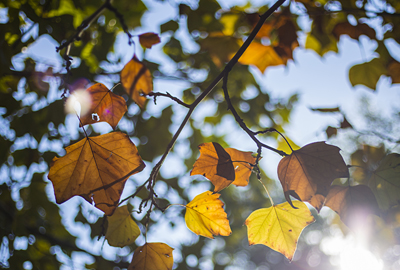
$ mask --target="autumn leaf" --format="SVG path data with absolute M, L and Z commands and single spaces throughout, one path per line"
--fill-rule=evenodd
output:
M 332 31 L 333 34 L 337 40 L 340 40 L 340 36 L 343 35 L 348 35 L 350 38 L 358 40 L 361 35 L 365 35 L 371 39 L 376 39 L 376 34 L 375 30 L 368 25 L 369 24 L 362 23 L 355 25 L 350 24 L 347 20 L 346 22 L 343 22 L 336 24 Z
M 383 60 L 379 58 L 375 58 L 371 60 L 371 61 L 352 66 L 349 71 L 349 79 L 353 87 L 354 86 L 359 84 L 368 87 L 373 90 L 376 90 L 376 86 L 381 76 L 382 75 L 386 75 L 386 68 L 385 64 Z
M 139 172 L 146 166 L 138 154 L 136 146 L 131 141 L 127 135 L 121 132 L 113 132 L 95 137 L 87 137 L 76 143 L 66 148 L 66 155 L 60 158 L 55 157 L 51 166 L 48 177 L 53 183 L 57 203 L 62 203 L 76 195 L 82 196 L 90 203 L 94 202 L 96 207 L 101 210 L 107 215 L 112 215 L 116 207 L 119 200 L 126 181 L 129 176 Z
M 249 217 L 246 219 L 245 224 L 247 226 L 249 245 L 260 244 L 266 245 L 272 249 L 281 253 L 290 260 L 292 260 L 297 244 L 298 239 L 303 229 L 308 225 L 314 222 L 315 220 L 308 208 L 303 202 L 297 201 L 291 202 L 296 208 L 291 207 L 288 202 L 287 202 L 267 208 L 259 209 L 251 213 Z
M 209 143 L 204 143 L 199 146 L 200 156 L 193 165 L 193 169 L 189 175 L 197 175 L 199 174 L 204 176 L 212 182 L 215 187 L 214 192 L 218 192 L 223 189 L 230 185 L 235 179 L 235 170 L 232 162 L 231 157 L 218 143 L 213 142 Z
M 127 204 L 123 206 L 118 207 L 112 215 L 107 217 L 108 225 L 107 230 L 105 236 L 110 246 L 119 247 L 123 247 L 132 244 L 140 234 L 140 230 L 138 226 L 132 218 L 131 214 L 128 210 Z
M 400 62 L 396 61 L 397 60 L 392 59 L 389 63 L 387 68 L 388 76 L 391 77 L 393 85 L 395 83 L 400 83 Z
M 152 46 L 161 42 L 160 39 L 160 37 L 155 33 L 147 32 L 149 33 L 146 33 L 139 35 L 139 41 L 142 46 L 150 49 Z
M 133 255 L 132 260 L 127 270 L 172 270 L 173 262 L 173 257 L 172 253 L 173 249 L 166 244 L 162 243 L 147 243 L 144 245 L 139 247 L 135 250 Z
M 376 200 L 374 195 L 369 187 L 364 185 L 350 186 L 341 186 L 335 185 L 331 187 L 326 199 L 325 205 L 333 210 L 338 213 L 341 219 L 347 226 L 351 228 L 355 226 L 359 226 L 364 223 L 368 215 L 372 214 L 379 215 L 379 208 Z
M 378 168 L 374 171 L 373 171 L 368 184 L 376 196 L 376 198 L 380 208 L 383 210 L 387 210 L 392 206 L 400 204 L 400 155 L 396 153 L 393 153 L 386 156 L 381 162 Z
M 341 112 L 339 107 L 333 107 L 331 108 L 309 108 L 313 111 L 325 113 L 328 113 Z
M 238 62 L 244 65 L 254 65 L 263 73 L 267 67 L 272 66 L 282 65 L 285 63 L 282 59 L 277 53 L 272 46 L 265 46 L 258 42 L 253 41 L 247 49 L 239 59 Z
M 91 124 L 104 121 L 108 123 L 115 129 L 118 123 L 127 110 L 126 102 L 122 97 L 113 93 L 103 84 L 97 83 L 86 90 L 89 94 L 91 98 L 91 103 L 87 113 L 81 116 L 80 120 L 80 127 L 87 124 Z M 96 114 L 95 118 L 92 114 Z
M 147 98 L 143 95 L 146 95 L 153 91 L 153 85 L 152 78 L 150 72 L 142 62 L 141 62 L 134 56 L 125 66 L 122 70 L 120 75 L 122 84 L 125 90 L 134 101 L 142 108 L 144 107 Z
M 316 142 L 305 146 L 298 150 L 293 151 L 291 155 L 284 157 L 280 162 L 278 166 L 278 176 L 283 188 L 286 200 L 291 203 L 290 194 L 299 200 L 309 202 L 319 211 L 323 205 L 330 186 L 334 179 L 348 177 L 349 175 L 348 169 L 342 157 L 339 153 L 340 149 L 335 146 L 325 144 L 325 142 Z
M 230 155 L 235 172 L 235 179 L 232 183 L 233 185 L 240 186 L 246 186 L 248 185 L 250 176 L 252 172 L 252 168 L 251 164 L 254 164 L 256 160 L 255 156 L 254 158 L 252 152 L 245 152 L 232 148 L 225 148 L 225 151 Z
M 186 205 L 186 210 L 185 219 L 187 227 L 193 232 L 198 235 L 201 235 L 212 239 L 216 236 L 220 235 L 223 236 L 229 236 L 231 233 L 231 229 L 229 225 L 229 220 L 227 219 L 227 215 L 223 208 L 223 202 L 219 198 L 220 194 L 216 193 L 213 194 L 211 191 L 207 191 L 196 196 L 191 202 Z

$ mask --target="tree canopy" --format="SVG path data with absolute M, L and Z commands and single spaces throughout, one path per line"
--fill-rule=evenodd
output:
M 192 1 L 132 0 L 62 0 L 52 1 L 0 0 L 0 200 L 0 266 L 12 269 L 309 269 L 337 269 L 331 238 L 353 234 L 356 243 L 363 242 L 363 252 L 373 253 L 386 270 L 398 268 L 400 181 L 398 123 L 400 112 L 397 106 L 388 118 L 369 108 L 365 100 L 358 119 L 348 118 L 342 107 L 310 107 L 314 113 L 339 119 L 336 127 L 328 123 L 321 133 L 324 139 L 297 146 L 297 138 L 286 135 L 301 97 L 297 94 L 275 97 L 262 83 L 262 75 L 275 67 L 287 66 L 297 61 L 295 51 L 308 50 L 321 58 L 346 51 L 340 45 L 344 38 L 360 43 L 360 50 L 372 52 L 348 69 L 348 80 L 353 87 L 361 85 L 364 91 L 375 94 L 380 91 L 380 82 L 385 80 L 391 91 L 398 93 L 400 80 L 400 3 L 395 0 L 288 0 L 268 1 L 261 7 L 250 2 L 233 6 L 226 1 L 208 0 Z M 158 5 L 166 9 L 158 13 L 160 19 L 148 22 L 146 15 Z M 233 140 L 228 136 L 239 133 L 244 135 Z M 362 44 L 370 44 L 374 49 L 365 49 Z M 356 257 L 355 249 L 345 253 Z

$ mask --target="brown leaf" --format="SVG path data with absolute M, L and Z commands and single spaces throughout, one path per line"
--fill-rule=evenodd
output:
M 193 165 L 193 169 L 189 175 L 197 175 L 199 174 L 204 176 L 212 182 L 215 187 L 214 192 L 218 192 L 228 186 L 234 181 L 235 177 L 235 170 L 230 156 L 218 143 L 213 142 L 209 143 L 204 143 L 199 146 L 200 156 Z
M 134 252 L 131 263 L 128 268 L 128 270 L 172 270 L 173 264 L 173 253 L 172 255 L 173 248 L 164 243 L 145 243 L 145 245 L 138 247 Z
M 146 48 L 151 48 L 152 46 L 161 42 L 159 37 L 158 34 L 149 32 L 147 33 L 146 33 L 139 35 L 139 41 L 142 46 Z
M 278 176 L 284 191 L 286 200 L 291 203 L 290 195 L 300 200 L 309 202 L 319 211 L 323 205 L 325 197 L 328 193 L 331 184 L 335 178 L 349 177 L 348 169 L 342 157 L 339 153 L 340 149 L 335 146 L 325 144 L 325 142 L 316 142 L 305 146 L 298 150 L 292 152 L 292 154 L 283 158 L 278 165 Z
M 336 24 L 332 31 L 332 33 L 338 41 L 339 39 L 340 41 L 340 36 L 343 35 L 347 34 L 350 38 L 358 40 L 361 35 L 365 35 L 371 39 L 376 39 L 376 34 L 375 30 L 368 25 L 364 23 L 359 24 L 354 26 L 347 21 Z
M 128 177 L 141 171 L 145 165 L 138 153 L 136 147 L 131 141 L 127 135 L 121 132 L 114 132 L 94 137 L 87 137 L 76 143 L 66 148 L 66 155 L 60 158 L 55 157 L 51 166 L 48 177 L 53 183 L 57 203 L 62 203 L 76 195 L 81 196 L 90 203 L 94 202 L 96 207 L 101 210 L 107 215 L 112 215 L 117 205 L 126 181 Z
M 225 151 L 230 155 L 233 165 L 235 172 L 235 179 L 232 183 L 233 185 L 240 186 L 247 186 L 249 182 L 249 178 L 251 174 L 253 167 L 249 164 L 254 164 L 256 160 L 256 159 L 252 154 L 254 153 L 250 152 L 245 152 L 232 148 L 226 148 Z
M 343 115 L 343 120 L 340 125 L 340 128 L 344 129 L 349 128 L 353 128 L 353 127 L 347 120 Z
M 348 227 L 352 228 L 357 225 L 359 226 L 363 224 L 368 215 L 372 214 L 379 215 L 379 209 L 378 204 L 375 197 L 373 193 L 369 187 L 364 185 L 350 186 L 339 186 L 335 185 L 331 186 L 330 190 L 327 196 L 325 205 L 329 207 L 337 213 L 338 213 L 341 219 Z
M 326 132 L 328 138 L 332 138 L 330 137 L 335 136 L 337 135 L 337 128 L 333 128 L 335 127 L 328 126 L 325 132 Z
M 125 90 L 134 101 L 142 108 L 144 107 L 146 100 L 145 94 L 146 95 L 153 91 L 153 85 L 152 78 L 150 72 L 142 62 L 141 62 L 134 56 L 125 66 L 122 70 L 120 75 L 122 84 Z
M 400 83 L 400 63 L 397 61 L 393 59 L 392 60 L 389 64 L 387 70 L 388 68 L 388 76 L 390 76 L 392 80 L 392 83 Z
M 103 84 L 97 83 L 86 90 L 89 94 L 91 98 L 91 102 L 89 110 L 86 114 L 81 116 L 80 121 L 81 119 L 80 127 L 87 124 L 91 124 L 104 121 L 110 124 L 114 129 L 120 120 L 127 110 L 126 102 L 122 97 L 113 93 Z M 97 116 L 93 117 L 93 114 L 97 114 Z
M 282 65 L 285 63 L 282 59 L 277 53 L 272 46 L 265 46 L 258 42 L 253 41 L 246 50 L 240 58 L 238 62 L 245 65 L 255 65 L 263 73 L 267 67 L 272 66 Z
M 340 112 L 340 108 L 339 107 L 336 107 L 332 108 L 309 108 L 313 111 L 315 111 L 325 113 Z

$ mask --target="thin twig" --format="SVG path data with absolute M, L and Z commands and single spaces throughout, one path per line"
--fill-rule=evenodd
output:
M 187 108 L 190 108 L 191 105 L 188 104 L 173 96 L 167 92 L 166 93 L 156 92 L 152 92 L 146 95 L 154 98 L 154 102 L 156 105 L 156 99 L 158 96 L 162 96 L 167 97 L 173 100 L 179 104 Z

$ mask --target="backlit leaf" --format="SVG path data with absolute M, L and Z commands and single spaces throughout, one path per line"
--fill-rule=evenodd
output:
M 368 87 L 371 89 L 376 90 L 376 86 L 381 76 L 386 74 L 386 69 L 384 61 L 379 58 L 375 58 L 371 60 L 371 61 L 356 65 L 350 68 L 349 73 L 349 79 L 353 87 L 354 86 L 360 84 Z
M 134 56 L 125 66 L 122 70 L 120 75 L 122 84 L 125 90 L 134 101 L 142 108 L 144 107 L 146 100 L 145 94 L 146 95 L 153 91 L 153 85 L 152 78 L 150 72 L 142 62 L 141 62 Z
M 62 203 L 76 195 L 82 196 L 90 203 L 94 202 L 96 207 L 105 212 L 106 215 L 112 215 L 116 207 L 119 200 L 126 181 L 129 176 L 139 172 L 145 167 L 145 165 L 138 153 L 136 147 L 125 133 L 117 132 L 113 132 L 95 137 L 87 137 L 76 143 L 66 148 L 66 155 L 60 158 L 55 157 L 51 166 L 48 177 L 53 183 L 57 203 Z
M 154 33 L 147 32 L 149 33 L 146 33 L 139 35 L 139 41 L 142 46 L 146 48 L 151 48 L 152 46 L 161 42 L 159 37 L 158 34 Z
M 233 164 L 230 156 L 218 143 L 213 142 L 209 143 L 204 143 L 199 146 L 200 156 L 193 165 L 193 169 L 189 175 L 195 175 L 199 174 L 204 176 L 208 179 L 213 183 L 215 187 L 214 191 L 217 192 L 223 189 L 231 184 L 235 179 L 235 172 Z
M 364 185 L 350 186 L 339 186 L 335 185 L 331 186 L 330 190 L 327 196 L 325 205 L 329 207 L 337 213 L 338 213 L 341 219 L 348 227 L 352 227 L 359 226 L 364 223 L 368 215 L 373 214 L 379 215 L 379 208 L 376 200 L 374 195 L 369 187 Z
M 260 43 L 253 41 L 247 49 L 240 58 L 238 62 L 245 65 L 253 65 L 257 67 L 263 73 L 268 66 L 273 66 L 282 65 L 285 63 L 282 59 L 277 53 L 272 46 L 265 46 Z
M 122 97 L 113 93 L 103 84 L 97 83 L 86 90 L 89 94 L 91 98 L 91 103 L 87 113 L 80 118 L 81 122 L 80 126 L 104 121 L 108 123 L 115 129 L 118 123 L 127 110 L 126 102 Z M 87 104 L 81 104 L 81 106 L 85 106 Z M 96 114 L 95 116 L 92 114 Z
M 400 155 L 396 153 L 393 153 L 386 156 L 382 161 L 379 166 L 372 174 L 369 180 L 369 186 L 375 194 L 380 208 L 386 210 L 395 205 L 400 204 Z
M 173 249 L 166 244 L 162 243 L 146 243 L 146 244 L 137 248 L 134 252 L 131 263 L 128 268 L 128 270 L 171 270 L 173 265 L 173 257 L 172 253 Z
M 245 224 L 247 226 L 249 245 L 260 244 L 266 245 L 272 249 L 281 253 L 290 260 L 292 260 L 297 244 L 298 239 L 303 229 L 308 225 L 314 222 L 315 220 L 308 208 L 303 202 L 297 201 L 291 202 L 296 208 L 291 207 L 288 202 L 287 202 L 267 208 L 259 209 L 251 213 L 249 217 L 246 219 Z
M 252 166 L 249 164 L 254 164 L 256 160 L 256 158 L 252 156 L 253 152 L 245 152 L 232 148 L 226 148 L 225 151 L 230 155 L 233 165 L 235 172 L 235 179 L 232 183 L 233 185 L 240 186 L 247 186 L 249 182 L 249 178 L 251 174 L 252 170 Z
M 337 178 L 348 177 L 349 175 L 348 169 L 342 157 L 339 153 L 340 149 L 335 146 L 325 144 L 325 142 L 316 142 L 305 146 L 298 150 L 293 151 L 291 155 L 284 157 L 280 162 L 278 166 L 278 176 L 284 191 L 286 200 L 291 203 L 290 195 L 300 200 L 309 202 L 319 211 L 323 205 L 330 186 L 333 180 Z
M 105 237 L 110 245 L 116 247 L 123 247 L 132 244 L 140 234 L 140 230 L 138 226 L 132 218 L 131 214 L 128 210 L 127 204 L 123 206 L 118 207 L 112 215 L 107 217 L 108 225 Z
M 193 232 L 198 235 L 201 235 L 213 239 L 214 237 L 219 235 L 224 236 L 229 236 L 231 233 L 229 222 L 227 215 L 223 208 L 223 202 L 219 198 L 220 194 L 216 193 L 213 194 L 210 190 L 196 196 L 191 202 L 186 205 L 186 210 L 185 219 L 187 227 Z

